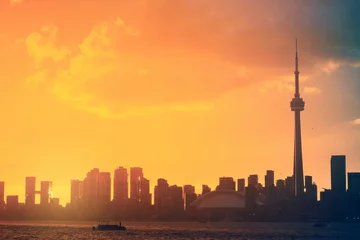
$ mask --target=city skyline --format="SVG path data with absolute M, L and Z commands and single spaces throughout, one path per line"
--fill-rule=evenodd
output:
M 93 1 L 89 3 L 58 1 L 24 1 L 14 4 L 0 0 L 0 21 L 13 24 L 0 24 L 0 78 L 1 104 L 4 114 L 0 125 L 1 155 L 0 181 L 6 181 L 6 195 L 18 195 L 23 203 L 24 176 L 36 176 L 40 180 L 51 180 L 55 186 L 54 195 L 64 201 L 70 201 L 69 179 L 82 179 L 83 173 L 94 166 L 111 173 L 116 166 L 143 166 L 152 188 L 159 175 L 172 183 L 216 186 L 218 176 L 246 177 L 251 174 L 274 170 L 276 179 L 292 175 L 294 154 L 294 128 L 288 102 L 294 93 L 293 80 L 293 38 L 298 37 L 302 78 L 300 90 L 307 104 L 306 114 L 302 115 L 304 174 L 313 176 L 319 188 L 330 188 L 330 167 L 328 163 L 330 155 L 343 154 L 347 156 L 346 172 L 358 172 L 360 168 L 359 131 L 360 122 L 359 65 L 356 48 L 351 32 L 356 32 L 348 18 L 353 10 L 351 5 L 331 5 L 324 9 L 315 3 L 300 5 L 294 1 L 265 3 L 259 7 L 245 1 L 207 4 L 201 1 L 193 5 L 186 0 L 163 4 L 167 1 L 148 1 L 114 2 Z M 290 15 L 294 21 L 283 21 Z M 323 14 L 318 16 L 319 7 Z

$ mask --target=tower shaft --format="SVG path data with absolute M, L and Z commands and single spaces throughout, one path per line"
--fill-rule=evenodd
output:
M 291 109 L 294 113 L 295 126 L 294 139 L 294 157 L 293 180 L 293 192 L 295 196 L 301 196 L 304 192 L 304 181 L 303 166 L 302 151 L 301 128 L 300 112 L 304 110 L 305 103 L 301 97 L 300 99 L 299 82 L 298 57 L 297 46 L 297 40 L 296 45 L 295 68 L 295 92 L 294 97 L 290 103 Z

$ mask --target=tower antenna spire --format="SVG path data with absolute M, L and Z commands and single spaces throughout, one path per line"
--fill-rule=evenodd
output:
M 299 78 L 298 61 L 298 52 L 297 41 L 297 37 L 295 40 L 295 48 L 296 52 L 295 57 L 295 97 L 299 97 L 300 96 L 299 89 Z

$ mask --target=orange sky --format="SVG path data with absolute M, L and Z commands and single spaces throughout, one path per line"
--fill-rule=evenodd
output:
M 333 41 L 322 34 L 331 30 L 322 28 L 321 21 L 309 24 L 305 21 L 316 15 L 305 7 L 300 10 L 310 15 L 298 16 L 295 3 L 257 4 L 241 1 L 138 0 L 107 1 L 93 0 L 86 1 L 42 0 L 0 0 L 0 103 L 3 113 L 0 122 L 0 179 L 6 182 L 6 194 L 18 194 L 21 202 L 25 194 L 25 176 L 36 176 L 38 184 L 43 180 L 52 180 L 54 196 L 59 197 L 62 205 L 70 199 L 70 179 L 84 179 L 87 171 L 95 167 L 112 173 L 117 166 L 140 166 L 153 185 L 158 177 L 167 178 L 170 184 L 195 184 L 198 192 L 202 183 L 215 187 L 220 176 L 244 177 L 257 172 L 262 183 L 266 169 L 273 169 L 277 179 L 292 175 L 294 120 L 288 104 L 293 96 L 294 40 L 298 36 L 299 45 L 301 94 L 306 103 L 302 118 L 304 173 L 312 176 L 320 188 L 329 187 L 330 171 L 329 163 L 331 154 L 347 154 L 347 171 L 360 171 L 359 132 L 360 112 L 357 75 L 359 63 L 345 54 L 345 41 Z

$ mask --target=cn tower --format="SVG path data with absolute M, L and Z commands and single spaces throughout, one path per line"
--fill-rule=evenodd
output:
M 301 129 L 300 112 L 304 110 L 305 103 L 301 97 L 300 99 L 299 86 L 299 79 L 298 60 L 297 43 L 296 39 L 296 45 L 295 66 L 295 92 L 294 97 L 290 103 L 291 111 L 295 112 L 294 113 L 295 123 L 294 150 L 294 162 L 293 177 L 294 187 L 293 191 L 295 196 L 301 196 L 304 192 L 304 182 L 303 169 L 302 150 L 301 133 Z

